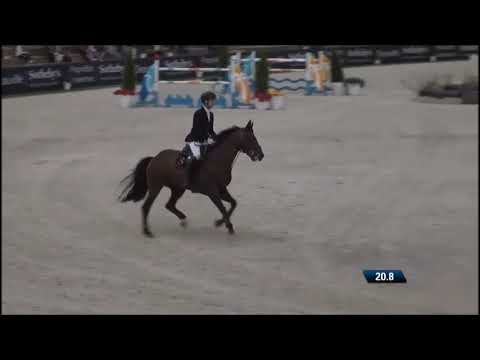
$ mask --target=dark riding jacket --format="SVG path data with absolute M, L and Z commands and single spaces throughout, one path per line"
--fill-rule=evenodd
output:
M 202 107 L 195 112 L 193 118 L 193 125 L 191 130 L 189 134 L 185 137 L 185 142 L 206 142 L 210 136 L 215 142 L 216 136 L 214 129 L 214 117 L 212 112 L 210 112 L 210 119 L 208 118 L 207 111 Z

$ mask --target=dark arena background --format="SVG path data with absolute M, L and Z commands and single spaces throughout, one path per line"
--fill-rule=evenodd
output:
M 239 202 L 231 220 L 235 227 L 235 236 L 212 224 L 221 215 L 208 197 L 187 191 L 176 206 L 188 216 L 188 227 L 180 228 L 178 219 L 164 207 L 171 191 L 162 189 L 148 216 L 154 238 L 146 238 L 141 231 L 141 203 L 118 203 L 119 182 L 145 156 L 154 156 L 164 149 L 180 150 L 192 125 L 193 107 L 123 107 L 115 92 L 122 82 L 128 53 L 134 56 L 138 91 L 153 53 L 161 53 L 160 67 L 193 68 L 189 71 L 164 71 L 160 76 L 159 93 L 197 98 L 203 91 L 218 89 L 208 81 L 223 81 L 223 72 L 198 72 L 197 67 L 222 67 L 219 46 L 96 46 L 95 59 L 87 46 L 2 45 L 2 314 L 476 314 L 478 310 L 478 47 L 467 45 L 445 46 L 393 45 L 228 46 L 228 56 L 240 51 L 246 57 L 252 50 L 272 58 L 301 59 L 309 53 L 337 54 L 346 82 L 363 81 L 360 93 L 304 95 L 303 90 L 284 90 L 284 107 L 278 110 L 214 108 L 216 131 L 253 120 L 255 135 L 266 157 L 258 163 L 241 153 L 234 163 L 229 193 Z M 305 75 L 303 62 L 271 62 L 270 83 L 289 78 L 280 85 L 295 87 Z M 363 271 L 370 269 L 402 270 L 406 283 L 367 283 Z M 197 79 L 200 83 L 174 83 Z

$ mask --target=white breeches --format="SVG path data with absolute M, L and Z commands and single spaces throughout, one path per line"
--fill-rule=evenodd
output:
M 201 155 L 200 150 L 200 145 L 204 145 L 208 144 L 207 142 L 203 143 L 193 142 L 189 142 L 188 144 L 196 160 L 200 159 Z

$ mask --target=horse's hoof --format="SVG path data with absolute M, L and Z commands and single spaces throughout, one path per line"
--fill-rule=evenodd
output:
M 188 223 L 187 219 L 182 219 L 180 222 L 180 226 L 183 228 L 187 228 L 188 224 Z
M 232 228 L 234 227 L 230 227 L 228 228 L 228 232 L 230 235 L 234 235 L 235 233 L 234 229 Z
M 219 220 L 215 220 L 214 225 L 216 227 L 221 227 L 219 226 L 223 225 L 224 221 L 223 219 L 217 219 Z
M 143 233 L 146 237 L 151 238 L 155 237 L 154 236 L 153 233 L 149 230 L 148 229 L 144 229 Z

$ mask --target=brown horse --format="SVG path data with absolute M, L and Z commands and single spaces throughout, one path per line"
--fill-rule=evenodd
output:
M 232 177 L 231 173 L 234 160 L 239 152 L 246 153 L 252 161 L 261 161 L 265 155 L 254 134 L 252 120 L 244 128 L 236 126 L 226 129 L 218 134 L 216 142 L 210 146 L 204 160 L 196 162 L 197 166 L 193 170 L 195 175 L 192 179 L 191 184 L 188 188 L 194 193 L 200 193 L 209 197 L 222 214 L 222 218 L 215 221 L 215 226 L 220 227 L 224 222 L 230 234 L 235 234 L 230 218 L 238 203 L 229 193 L 226 187 L 230 184 Z M 176 204 L 185 192 L 186 175 L 185 168 L 178 165 L 180 155 L 180 151 L 168 149 L 162 151 L 155 157 L 146 157 L 140 160 L 136 167 L 126 178 L 122 180 L 121 184 L 128 183 L 119 197 L 120 202 L 134 201 L 138 202 L 148 195 L 142 207 L 142 217 L 143 233 L 149 237 L 153 237 L 148 224 L 147 218 L 151 207 L 162 188 L 167 185 L 171 190 L 171 195 L 165 207 L 179 218 L 183 227 L 187 225 L 185 214 L 176 208 Z M 221 200 L 230 203 L 230 208 L 227 212 Z

